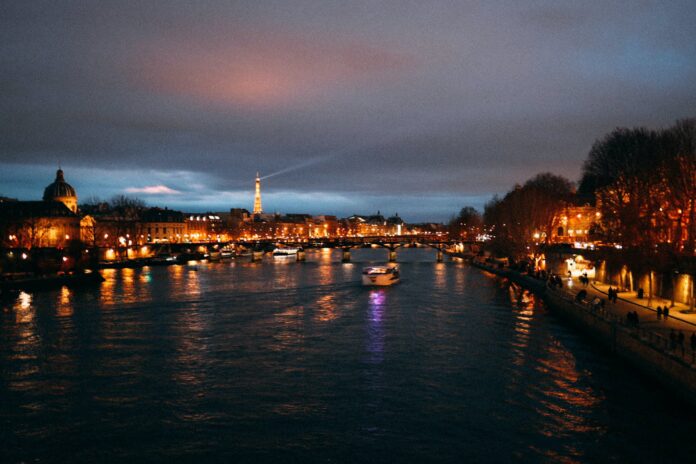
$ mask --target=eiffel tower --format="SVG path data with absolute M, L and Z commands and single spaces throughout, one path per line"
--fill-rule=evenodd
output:
M 259 173 L 257 172 L 255 184 L 255 196 L 253 212 L 254 215 L 261 214 L 262 212 L 261 194 L 260 187 L 260 180 Z

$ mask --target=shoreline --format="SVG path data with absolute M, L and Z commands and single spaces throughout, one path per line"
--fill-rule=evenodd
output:
M 552 312 L 558 315 L 614 355 L 626 361 L 636 369 L 678 396 L 692 407 L 696 409 L 696 354 L 687 348 L 675 347 L 671 344 L 670 339 L 656 331 L 637 326 L 630 326 L 617 313 L 617 308 L 605 309 L 596 309 L 577 301 L 573 293 L 548 287 L 545 282 L 506 268 L 497 268 L 481 263 L 470 261 L 472 266 L 510 280 L 515 283 L 541 297 Z M 633 302 L 622 299 L 621 304 L 641 306 Z M 679 321 L 685 324 L 691 324 L 686 321 Z M 654 311 L 651 307 L 645 310 Z

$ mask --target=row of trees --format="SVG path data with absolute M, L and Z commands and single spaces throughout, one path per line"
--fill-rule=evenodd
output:
M 135 225 L 146 208 L 146 204 L 142 200 L 121 195 L 112 197 L 109 202 L 103 202 L 96 198 L 90 199 L 80 206 L 81 213 L 91 216 L 92 222 L 83 230 L 84 242 L 90 246 L 110 246 L 120 249 L 119 237 L 125 236 L 135 231 Z
M 567 178 L 549 173 L 541 173 L 521 185 L 517 185 L 502 198 L 496 196 L 485 206 L 484 219 L 486 225 L 492 236 L 491 246 L 498 253 L 511 256 L 516 256 L 529 252 L 536 253 L 540 247 L 548 243 L 552 236 L 560 212 L 572 199 L 574 192 L 573 185 Z
M 594 144 L 584 165 L 579 191 L 594 196 L 603 218 L 603 233 L 609 240 L 634 249 L 649 250 L 658 247 L 670 251 L 675 255 L 693 255 L 696 235 L 696 119 L 680 120 L 673 126 L 663 130 L 650 130 L 643 128 L 626 129 L 622 128 L 615 130 Z
M 672 127 L 660 130 L 618 128 L 594 143 L 585 163 L 578 191 L 569 179 L 550 173 L 539 174 L 521 185 L 517 185 L 501 198 L 496 196 L 486 204 L 483 216 L 471 207 L 463 208 L 458 216 L 450 220 L 450 233 L 454 236 L 471 239 L 472 235 L 484 231 L 492 236 L 490 247 L 497 253 L 514 256 L 532 252 L 548 243 L 559 224 L 559 217 L 565 208 L 579 199 L 596 204 L 600 219 L 593 231 L 597 238 L 620 245 L 645 259 L 646 254 L 666 249 L 673 258 L 695 255 L 696 241 L 696 118 L 676 122 Z

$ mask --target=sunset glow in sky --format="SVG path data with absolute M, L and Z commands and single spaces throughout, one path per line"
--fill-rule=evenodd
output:
M 446 220 L 466 204 L 481 208 L 487 199 L 544 170 L 577 179 L 592 142 L 617 126 L 665 127 L 680 118 L 696 116 L 696 4 L 691 1 L 532 2 L 274 1 L 240 2 L 171 0 L 103 2 L 7 1 L 0 8 L 0 40 L 0 195 L 28 200 L 41 198 L 42 188 L 53 180 L 58 164 L 82 199 L 126 194 L 141 197 L 146 203 L 197 212 L 252 206 L 256 171 L 271 176 L 263 181 L 264 208 L 269 211 L 338 214 L 397 212 L 407 220 Z

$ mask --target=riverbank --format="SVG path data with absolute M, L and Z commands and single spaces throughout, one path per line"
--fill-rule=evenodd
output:
M 629 363 L 641 372 L 652 378 L 696 408 L 696 351 L 691 347 L 690 338 L 696 329 L 696 325 L 680 314 L 676 317 L 657 318 L 655 310 L 632 300 L 620 299 L 615 303 L 607 303 L 601 285 L 583 287 L 578 281 L 565 280 L 562 288 L 547 286 L 544 281 L 510 269 L 472 261 L 473 266 L 505 278 L 540 296 L 552 311 L 579 329 L 603 347 Z M 629 321 L 625 315 L 634 312 L 638 313 L 638 323 Z M 604 305 L 597 305 L 595 298 L 605 299 Z M 585 294 L 577 297 L 582 289 Z M 684 337 L 679 341 L 680 332 Z
M 93 285 L 103 282 L 104 279 L 99 272 L 87 270 L 83 272 L 54 274 L 48 275 L 18 275 L 10 276 L 4 275 L 0 281 L 0 289 L 4 293 L 22 290 L 26 291 L 47 290 L 58 288 L 63 286 L 74 287 Z

